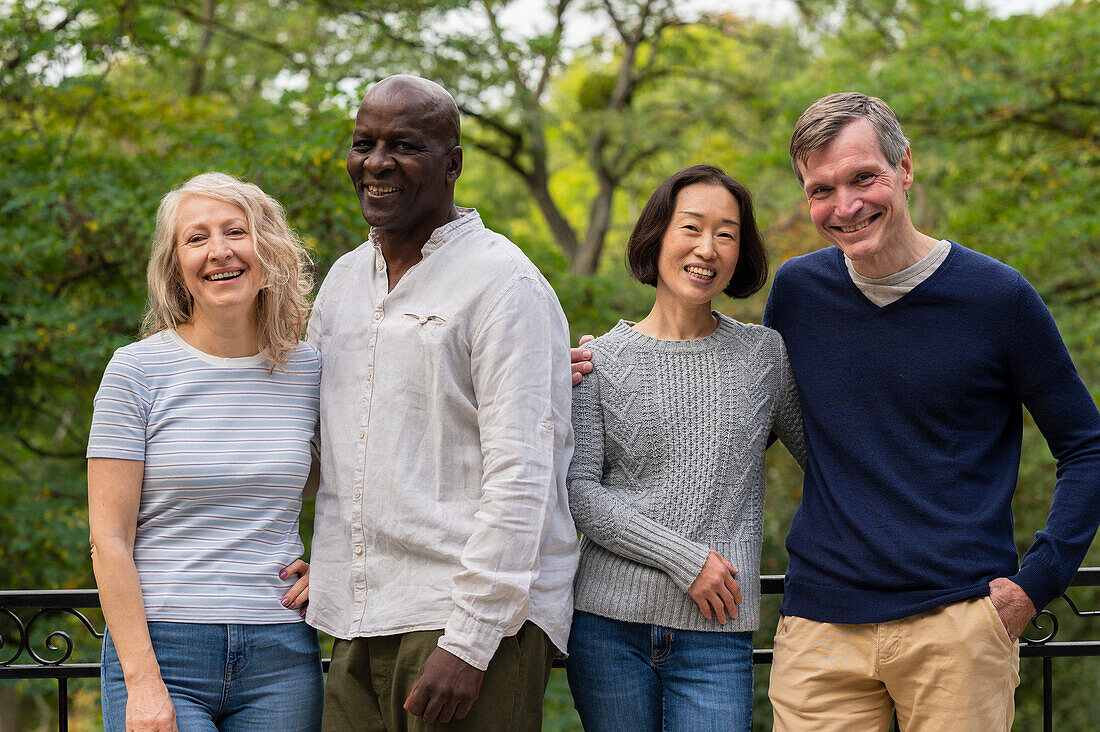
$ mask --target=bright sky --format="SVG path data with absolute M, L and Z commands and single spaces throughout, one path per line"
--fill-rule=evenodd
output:
M 794 0 L 688 0 L 676 3 L 681 10 L 682 17 L 691 18 L 702 12 L 728 11 L 765 21 L 779 21 L 796 16 Z M 501 17 L 502 25 L 525 33 L 534 27 L 549 28 L 550 18 L 546 11 L 547 0 L 518 0 L 506 8 Z M 1004 17 L 1017 14 L 1042 12 L 1060 2 L 1060 0 L 987 0 L 987 4 L 993 7 L 996 14 Z M 584 36 L 598 30 L 591 25 L 573 24 L 566 29 L 572 31 L 572 37 L 566 39 L 569 44 L 578 44 L 586 40 Z

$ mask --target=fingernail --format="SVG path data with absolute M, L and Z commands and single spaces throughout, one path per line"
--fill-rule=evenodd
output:
M 291 606 L 291 602 L 289 599 L 285 598 L 282 601 L 282 605 L 289 608 Z
M 590 350 L 585 350 L 582 355 L 586 358 L 591 358 L 592 354 Z
M 302 608 L 300 611 L 300 616 L 304 618 L 306 616 L 306 612 L 305 608 Z
M 279 577 L 282 579 L 286 579 L 288 575 L 288 573 L 284 570 L 279 572 Z

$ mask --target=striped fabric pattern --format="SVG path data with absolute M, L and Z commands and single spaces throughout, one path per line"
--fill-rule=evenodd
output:
M 303 342 L 285 368 L 272 373 L 260 356 L 228 359 L 213 357 L 188 345 L 173 331 L 165 331 L 119 349 L 109 363 L 96 396 L 87 456 L 146 461 L 134 549 L 148 620 L 200 623 L 272 623 L 301 621 L 297 611 L 284 608 L 279 601 L 296 578 L 280 579 L 277 572 L 304 551 L 297 529 L 303 489 L 311 461 L 309 442 L 315 432 L 319 414 L 320 354 Z

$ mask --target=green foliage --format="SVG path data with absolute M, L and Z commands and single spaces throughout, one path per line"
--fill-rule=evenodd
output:
M 1100 179 L 1100 68 L 1087 53 L 1100 39 L 1100 5 L 1077 0 L 1036 15 L 998 17 L 985 6 L 961 0 L 799 0 L 800 22 L 767 24 L 720 13 L 686 23 L 678 3 L 653 3 L 644 19 L 638 2 L 569 3 L 558 24 L 551 1 L 546 22 L 526 33 L 500 25 L 510 3 L 246 0 L 240 3 L 100 0 L 0 0 L 0 446 L 0 556 L 13 588 L 89 586 L 83 455 L 94 392 L 112 350 L 134 339 L 144 302 L 144 268 L 158 200 L 193 174 L 217 169 L 255 181 L 285 204 L 292 224 L 314 252 L 320 278 L 336 258 L 361 242 L 367 232 L 343 167 L 353 111 L 366 82 L 403 70 L 437 78 L 453 91 L 464 111 L 465 164 L 457 202 L 477 206 L 487 223 L 521 245 L 554 285 L 570 320 L 572 337 L 606 332 L 619 318 L 639 319 L 649 310 L 654 290 L 629 279 L 622 253 L 633 222 L 655 184 L 679 168 L 699 161 L 716 163 L 751 186 L 774 263 L 819 247 L 786 156 L 790 130 L 804 106 L 828 92 L 854 88 L 885 98 L 895 108 L 912 142 L 917 180 L 910 207 L 919 228 L 998 257 L 1021 270 L 1050 305 L 1086 384 L 1100 395 L 1100 220 L 1092 199 Z M 799 469 L 780 447 L 769 451 L 763 572 L 778 574 L 786 568 L 783 540 L 801 492 Z M 1015 507 L 1017 542 L 1026 549 L 1049 508 L 1055 466 L 1039 433 L 1028 426 Z M 1057 688 L 1059 729 L 1084 729 L 1100 715 L 1094 659 L 1056 662 L 1056 677 L 1086 680 Z M 547 699 L 547 728 L 577 729 L 563 675 L 555 671 Z M 1017 718 L 1021 729 L 1038 726 L 1037 662 L 1024 660 Z M 758 321 L 766 293 L 741 301 L 721 300 L 715 306 L 742 320 Z M 755 727 L 769 729 L 765 668 L 759 668 Z M 575 266 L 587 232 L 599 239 L 591 269 Z M 1065 622 L 1058 640 L 1096 637 L 1096 627 Z M 778 606 L 769 598 L 757 642 L 767 645 Z M 597 35 L 567 44 L 577 24 Z M 1100 546 L 1094 545 L 1085 563 L 1100 566 Z M 1080 604 L 1093 608 L 1100 597 L 1085 590 Z M 574 235 L 576 251 L 563 244 L 562 225 Z M 624 68 L 632 75 L 625 96 L 618 83 Z M 606 229 L 591 225 L 606 212 Z

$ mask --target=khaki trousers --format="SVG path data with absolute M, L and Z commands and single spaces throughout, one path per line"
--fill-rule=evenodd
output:
M 824 623 L 783 615 L 777 628 L 769 691 L 776 732 L 811 730 L 816 732 L 886 730 L 896 709 L 901 731 L 991 732 L 1011 729 L 1014 712 L 1014 692 L 1019 683 L 1019 645 L 1011 641 L 989 597 L 983 597 L 947 605 L 912 617 L 883 623 L 849 625 Z
M 542 702 L 556 650 L 543 631 L 528 620 L 516 635 L 504 638 L 486 671 L 478 698 L 465 719 L 428 725 L 402 708 L 424 661 L 435 649 L 442 631 L 420 631 L 394 635 L 335 641 L 326 687 L 322 724 L 323 732 L 394 732 L 438 730 L 442 731 L 541 730 Z

